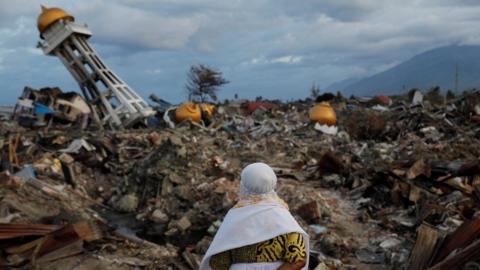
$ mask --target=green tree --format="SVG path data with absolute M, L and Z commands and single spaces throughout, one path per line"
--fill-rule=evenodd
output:
M 435 86 L 431 88 L 430 89 L 426 94 L 425 96 L 427 100 L 429 100 L 432 104 L 439 105 L 444 103 L 444 98 L 441 93 L 441 90 L 439 86 Z
M 213 102 L 218 100 L 217 94 L 219 87 L 230 82 L 223 78 L 222 73 L 214 69 L 204 65 L 200 64 L 191 66 L 189 71 L 187 74 L 187 82 L 185 86 L 187 90 L 189 100 L 194 101 L 205 102 L 209 97 Z
M 312 85 L 310 89 L 310 97 L 315 100 L 319 95 L 320 94 L 320 90 L 319 85 L 318 87 L 315 83 L 313 84 Z
M 338 100 L 343 100 L 344 98 L 341 92 L 339 91 L 337 91 L 336 98 Z
M 454 92 L 453 91 L 449 89 L 446 94 L 446 99 L 448 100 L 452 100 L 456 98 L 454 97 L 456 97 Z

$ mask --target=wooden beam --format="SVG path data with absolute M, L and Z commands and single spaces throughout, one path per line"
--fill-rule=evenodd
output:
M 437 246 L 439 242 L 443 240 L 443 235 L 436 229 L 426 224 L 422 224 L 418 229 L 417 234 L 417 239 L 414 247 L 411 253 L 407 270 L 422 270 L 427 269 L 432 258 L 435 252 Z
M 447 257 L 446 259 L 430 268 L 427 270 L 445 270 L 460 269 L 460 267 L 469 262 L 477 260 L 480 256 L 480 240 L 478 240 L 467 247 L 451 257 Z
M 467 220 L 451 234 L 447 236 L 439 251 L 435 257 L 433 261 L 433 265 L 440 262 L 455 250 L 467 246 L 479 236 L 480 236 L 480 218 L 477 218 L 471 221 Z

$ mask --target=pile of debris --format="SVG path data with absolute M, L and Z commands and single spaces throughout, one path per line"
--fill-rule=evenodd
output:
M 21 127 L 14 122 L 0 122 L 0 147 L 2 147 L 0 188 L 0 238 L 2 267 L 37 267 L 43 269 L 85 268 L 122 269 L 197 269 L 201 259 L 227 211 L 236 202 L 240 169 L 249 163 L 261 161 L 271 165 L 279 178 L 278 194 L 289 204 L 292 213 L 311 236 L 310 269 L 478 269 L 480 262 L 480 125 L 480 92 L 471 92 L 441 105 L 415 95 L 414 105 L 407 96 L 379 99 L 375 101 L 335 99 L 332 104 L 337 116 L 337 132 L 325 134 L 309 121 L 308 111 L 314 105 L 313 101 L 244 103 L 233 101 L 219 105 L 208 126 L 186 120 L 172 127 L 160 115 L 155 127 L 115 131 L 81 130 L 66 126 L 46 130 Z
M 75 92 L 68 92 L 64 93 L 60 88 L 44 88 L 36 90 L 29 87 L 25 87 L 23 92 L 17 101 L 13 113 L 12 118 L 24 127 L 39 127 L 48 126 L 52 124 L 73 125 L 81 129 L 86 128 L 89 120 L 89 116 L 91 111 L 89 106 L 81 96 Z

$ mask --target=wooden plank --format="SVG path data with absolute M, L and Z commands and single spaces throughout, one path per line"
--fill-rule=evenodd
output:
M 84 221 L 73 224 L 73 228 L 80 238 L 88 242 L 101 239 L 103 235 L 101 228 L 98 226 L 96 222 Z
M 6 252 L 10 254 L 16 254 L 23 253 L 31 249 L 33 249 L 39 244 L 42 242 L 43 242 L 43 238 L 40 238 L 33 241 L 17 246 L 9 247 L 5 249 Z
M 32 260 L 42 257 L 42 256 L 60 248 L 64 247 L 74 242 L 81 240 L 78 235 L 74 229 L 72 225 L 67 225 L 61 229 L 53 232 L 49 234 L 44 237 L 44 241 L 38 245 L 34 253 L 34 256 Z
M 454 232 L 446 237 L 445 241 L 443 243 L 433 261 L 433 264 L 436 264 L 440 262 L 455 250 L 459 248 L 463 248 L 471 243 L 480 235 L 480 218 L 477 218 L 471 221 L 467 220 Z
M 427 164 L 425 163 L 423 159 L 421 159 L 414 163 L 408 170 L 406 174 L 407 179 L 412 180 L 421 175 L 423 175 L 427 177 L 431 177 L 431 167 Z
M 443 238 L 439 231 L 432 227 L 426 224 L 422 224 L 418 229 L 417 234 L 417 239 L 414 247 L 411 253 L 407 270 L 422 270 L 427 268 L 431 259 L 435 252 L 437 245 Z
M 428 269 L 429 270 L 444 270 L 461 269 L 460 267 L 469 262 L 477 260 L 480 258 L 480 240 L 478 240 L 467 247 L 456 254 L 447 258 L 441 262 Z
M 200 266 L 201 261 L 197 261 L 199 260 L 191 253 L 191 248 L 186 248 L 184 252 L 183 251 L 182 256 L 185 261 L 190 267 L 192 269 L 199 269 L 199 264 Z
M 34 264 L 39 264 L 47 262 L 56 260 L 74 255 L 78 254 L 83 252 L 83 239 L 82 241 L 81 239 L 76 241 L 43 255 L 42 257 L 38 258 L 34 261 L 31 262 Z
M 0 239 L 9 239 L 24 236 L 36 236 L 34 235 L 43 236 L 62 227 L 58 225 L 33 224 L 0 224 Z
M 473 178 L 472 185 L 474 189 L 474 192 L 478 199 L 480 199 L 480 175 L 475 175 Z

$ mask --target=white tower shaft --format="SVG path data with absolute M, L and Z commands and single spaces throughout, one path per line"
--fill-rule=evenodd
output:
M 107 67 L 87 41 L 92 34 L 85 26 L 78 25 L 71 21 L 59 20 L 49 27 L 42 34 L 43 39 L 39 44 L 45 54 L 58 57 L 73 76 L 79 85 L 85 98 L 92 108 L 95 118 L 102 126 L 107 125 L 114 128 L 123 126 L 127 127 L 155 113 L 144 100 L 122 80 Z

